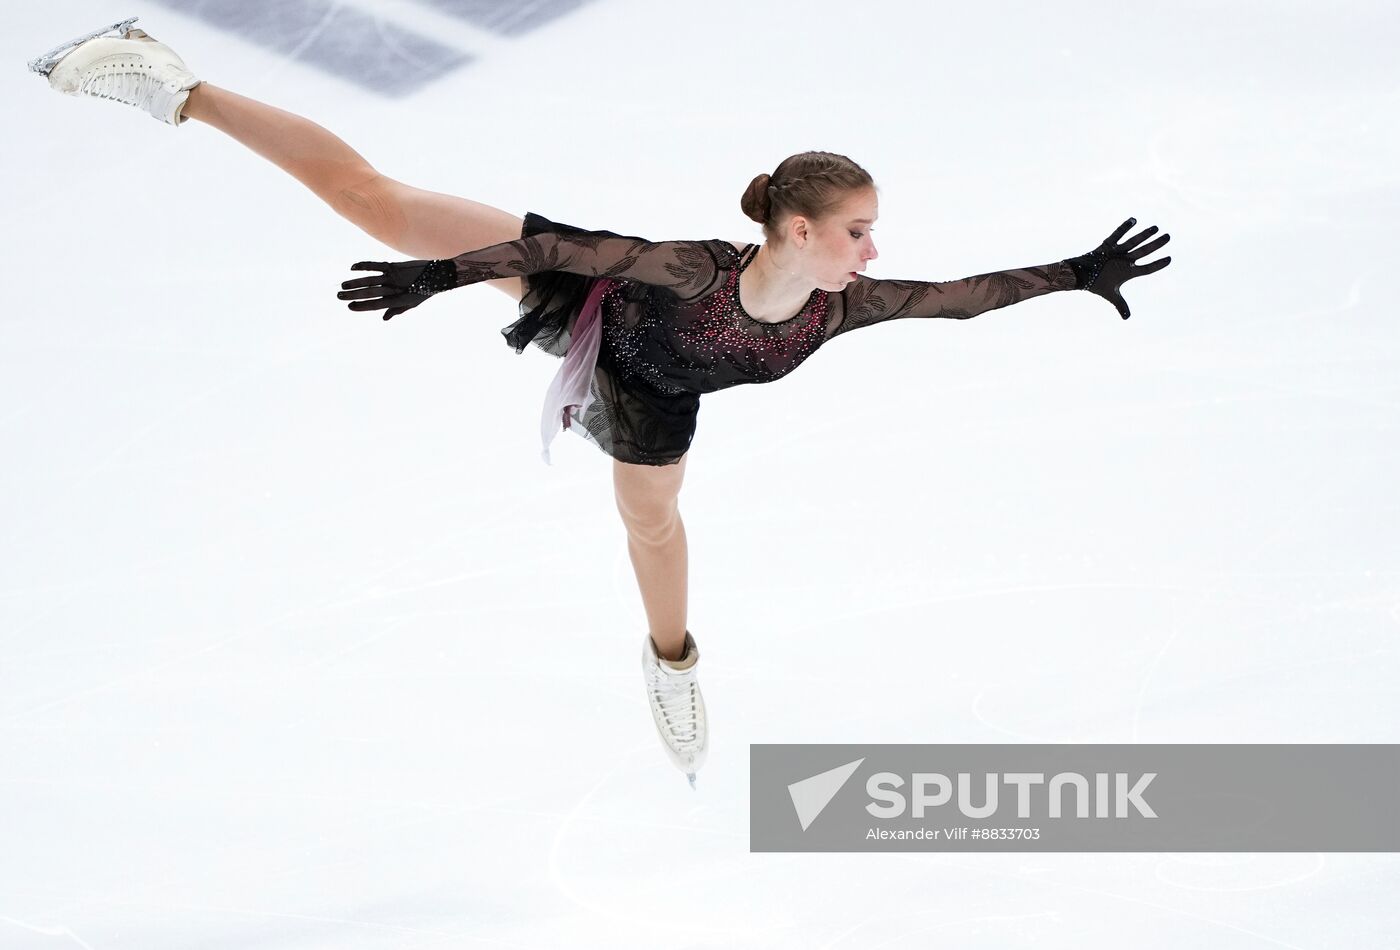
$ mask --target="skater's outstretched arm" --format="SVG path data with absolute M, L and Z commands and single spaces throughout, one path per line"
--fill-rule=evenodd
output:
M 941 282 L 871 279 L 862 275 L 841 291 L 846 314 L 835 334 L 882 322 L 909 317 L 965 319 L 1054 291 L 1074 289 L 1076 285 L 1075 273 L 1066 263 L 1059 263 L 988 273 L 958 280 Z
M 683 300 L 697 298 L 714 289 L 720 268 L 715 249 L 716 241 L 681 241 L 653 242 L 608 231 L 591 231 L 555 223 L 549 231 L 463 253 L 451 259 L 398 262 L 361 262 L 352 266 L 352 270 L 379 270 L 384 274 L 345 281 L 338 298 L 350 301 L 350 310 L 385 309 L 384 320 L 415 306 L 435 293 L 492 279 L 530 275 L 546 271 L 560 271 L 589 276 L 632 280 L 671 289 Z
M 844 319 L 833 335 L 881 322 L 908 317 L 934 317 L 964 319 L 1054 291 L 1076 289 L 1087 289 L 1112 302 L 1125 320 L 1131 311 L 1117 290 L 1125 280 L 1157 271 L 1171 262 L 1169 257 L 1141 266 L 1134 262 L 1163 246 L 1171 238 L 1167 234 L 1147 245 L 1139 246 L 1158 229 L 1154 226 L 1121 243 L 1117 242 L 1136 221 L 1129 218 L 1090 254 L 1050 264 L 995 272 L 953 281 L 931 282 L 859 278 L 841 291 L 845 309 Z

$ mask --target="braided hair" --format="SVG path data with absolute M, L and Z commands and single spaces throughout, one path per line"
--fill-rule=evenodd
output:
M 780 234 L 778 222 L 790 215 L 799 214 L 815 221 L 834 211 L 851 191 L 874 186 L 873 179 L 867 171 L 846 156 L 823 151 L 809 151 L 790 156 L 782 162 L 772 174 L 760 174 L 752 180 L 741 199 L 741 208 L 747 217 L 762 225 L 766 239 L 777 241 Z

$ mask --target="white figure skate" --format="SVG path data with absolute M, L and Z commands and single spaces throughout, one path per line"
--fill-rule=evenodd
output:
M 138 18 L 131 18 L 72 40 L 29 62 L 29 69 L 46 77 L 51 87 L 64 94 L 110 99 L 140 108 L 161 121 L 176 127 L 188 119 L 181 114 L 190 90 L 201 83 L 169 47 L 156 41 L 142 30 L 131 28 Z
M 685 773 L 693 790 L 697 772 L 706 759 L 708 734 L 704 702 L 696 676 L 699 654 L 692 635 L 687 631 L 685 639 L 685 652 L 680 660 L 668 660 L 660 657 L 649 633 L 645 638 L 642 663 L 647 694 L 656 727 L 673 763 Z

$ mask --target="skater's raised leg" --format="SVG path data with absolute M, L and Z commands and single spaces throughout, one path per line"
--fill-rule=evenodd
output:
M 290 173 L 339 213 L 373 237 L 406 256 L 424 259 L 448 258 L 469 250 L 520 238 L 522 219 L 490 206 L 459 197 L 417 189 L 383 175 L 342 140 L 312 121 L 199 80 L 169 47 L 130 25 L 130 20 L 101 31 L 120 35 L 80 37 L 31 62 L 29 67 L 47 78 L 54 89 L 72 95 L 108 99 L 139 107 L 161 121 L 177 127 L 193 118 L 214 126 Z M 518 301 L 524 291 L 521 277 L 486 281 Z
M 389 247 L 416 259 L 443 259 L 463 252 L 521 238 L 522 219 L 502 210 L 464 198 L 415 188 L 381 174 L 361 155 L 327 129 L 303 117 L 204 82 L 192 90 L 183 114 L 219 129 L 292 175 L 343 217 Z M 519 301 L 522 292 L 521 277 L 486 281 Z

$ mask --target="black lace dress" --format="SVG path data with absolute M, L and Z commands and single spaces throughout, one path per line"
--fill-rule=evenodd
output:
M 458 286 L 496 278 L 522 276 L 525 284 L 519 319 L 501 331 L 518 354 L 530 343 L 565 361 L 544 409 L 545 461 L 552 433 L 568 429 L 582 435 L 612 457 L 631 464 L 676 464 L 692 443 L 702 394 L 747 383 L 773 382 L 791 372 L 831 338 L 851 330 L 906 317 L 966 318 L 1049 292 L 1076 288 L 1074 273 L 1064 262 L 986 274 L 949 282 L 871 279 L 862 275 L 838 292 L 814 290 L 798 314 L 779 322 L 761 322 L 747 315 L 738 298 L 739 277 L 757 252 L 757 244 L 738 250 L 725 240 L 652 242 L 603 230 L 589 231 L 526 213 L 521 238 L 454 257 Z M 581 399 L 563 397 L 570 371 Z M 578 329 L 579 348 L 571 348 Z

